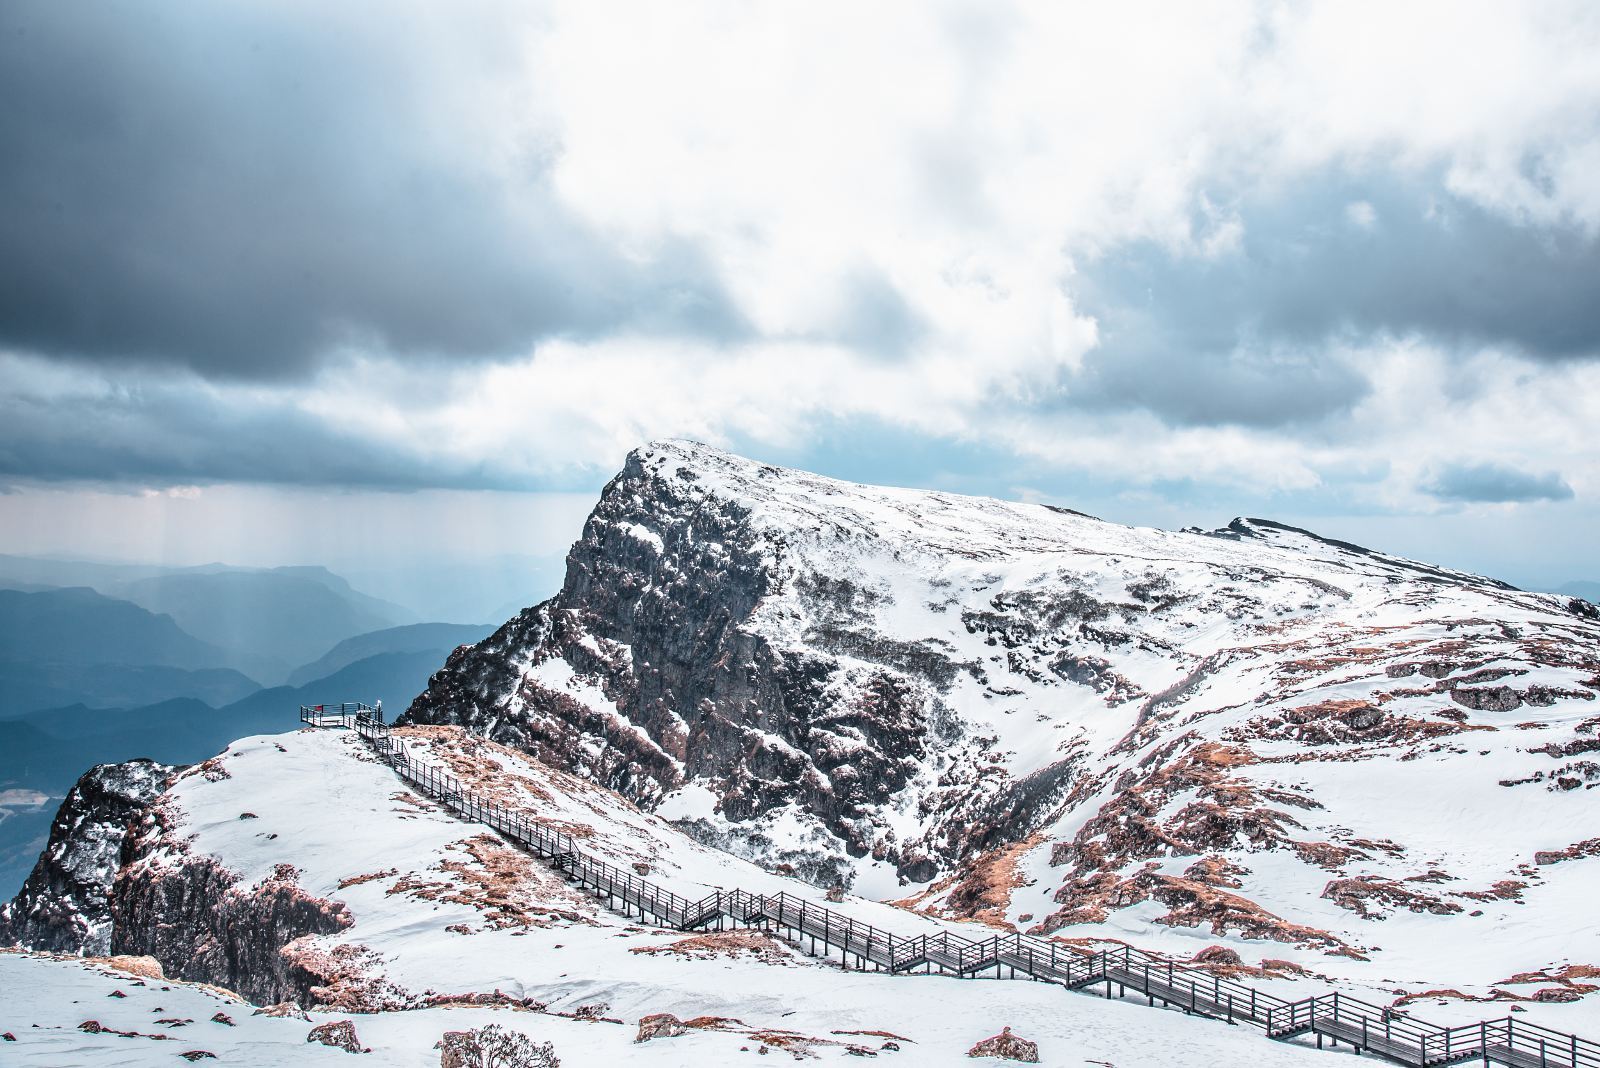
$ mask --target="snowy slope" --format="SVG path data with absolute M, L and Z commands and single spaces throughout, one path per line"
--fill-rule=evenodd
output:
M 414 721 L 461 723 L 619 791 L 709 842 L 868 897 L 904 899 L 925 910 L 1071 937 L 1113 937 L 1185 954 L 1223 940 L 1250 965 L 1277 958 L 1395 992 L 1452 988 L 1471 997 L 1529 999 L 1557 1025 L 1579 1027 L 1587 969 L 1600 965 L 1600 926 L 1577 903 L 1600 867 L 1600 810 L 1590 789 L 1600 783 L 1600 629 L 1592 607 L 1249 519 L 1214 532 L 1134 529 L 1047 507 L 851 484 L 754 463 L 699 445 L 669 441 L 637 451 L 605 492 L 571 553 L 564 591 L 450 662 L 408 713 Z M 1455 1005 L 1427 1013 L 1489 1015 L 1505 1006 Z
M 1258 1032 L 1026 982 L 989 982 L 844 971 L 752 934 L 688 936 L 636 926 L 596 905 L 476 825 L 459 822 L 407 790 L 348 733 L 304 731 L 242 740 L 167 791 L 124 881 L 213 862 L 235 878 L 232 895 L 279 886 L 290 863 L 295 890 L 346 914 L 350 924 L 337 932 L 294 939 L 283 951 L 326 979 L 308 1000 L 332 1009 L 306 1020 L 263 1017 L 216 990 L 170 980 L 139 981 L 91 964 L 0 953 L 0 1028 L 19 1040 L 0 1049 L 5 1064 L 171 1063 L 175 1053 L 202 1048 L 233 1064 L 321 1063 L 331 1054 L 304 1044 L 309 1025 L 349 1017 L 382 1064 L 438 1064 L 432 1045 L 443 1032 L 498 1020 L 554 1043 L 565 1065 L 740 1063 L 762 1045 L 828 1060 L 851 1057 L 851 1045 L 920 1065 L 966 1065 L 965 1049 L 1008 1024 L 1038 1043 L 1050 1064 L 1180 1065 L 1321 1063 L 1325 1054 L 1266 1041 Z M 652 877 L 684 891 L 726 884 L 805 891 L 803 886 L 702 846 L 599 789 L 451 730 L 425 730 L 409 737 L 428 757 L 501 791 L 500 799 L 583 838 L 590 848 L 652 865 Z M 680 1037 L 633 1045 L 637 1019 L 655 1012 L 730 1020 Z M 847 902 L 839 907 L 907 931 L 934 923 L 874 902 Z M 89 1018 L 111 1030 L 171 1034 L 173 1042 L 77 1030 Z M 163 959 L 170 976 L 186 967 L 187 956 Z M 218 1010 L 229 1014 L 237 1028 L 209 1022 Z

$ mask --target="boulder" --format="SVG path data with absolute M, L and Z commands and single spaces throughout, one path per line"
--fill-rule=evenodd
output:
M 967 1053 L 967 1057 L 988 1057 L 1011 1060 L 1026 1063 L 1039 1063 L 1037 1044 L 1014 1035 L 1008 1025 L 1000 1034 L 978 1042 Z
M 641 1043 L 657 1038 L 678 1036 L 684 1034 L 688 1028 L 677 1017 L 669 1013 L 659 1013 L 645 1016 L 638 1021 L 638 1032 L 634 1042 Z
M 1203 948 L 1191 958 L 1191 963 L 1202 965 L 1216 965 L 1235 966 L 1242 965 L 1242 961 L 1238 953 L 1227 947 L 1219 945 L 1214 945 Z
M 308 1033 L 306 1041 L 310 1043 L 317 1043 L 341 1049 L 350 1053 L 362 1053 L 367 1051 L 360 1044 L 353 1021 L 348 1020 L 339 1020 L 316 1026 Z
M 310 1016 L 293 1003 L 285 1001 L 276 1003 L 258 1008 L 253 1011 L 252 1015 L 263 1015 L 276 1018 L 293 1018 L 310 1022 Z

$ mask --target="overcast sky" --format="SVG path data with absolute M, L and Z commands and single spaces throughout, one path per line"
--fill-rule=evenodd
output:
M 13 0 L 0 7 L 0 480 L 0 550 L 262 563 L 559 552 L 626 450 L 653 437 L 686 436 L 840 476 L 1058 502 L 1130 523 L 1219 525 L 1235 514 L 1266 515 L 1535 586 L 1600 577 L 1600 9 L 1589 3 L 868 4 L 357 3 Z M 385 538 L 310 531 L 328 515 L 381 517 Z

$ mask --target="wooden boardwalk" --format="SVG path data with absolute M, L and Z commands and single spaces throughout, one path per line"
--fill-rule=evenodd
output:
M 1143 996 L 1148 1003 L 1260 1029 L 1279 1041 L 1310 1034 L 1321 1048 L 1326 1042 L 1419 1068 L 1476 1062 L 1522 1068 L 1600 1068 L 1600 1043 L 1506 1017 L 1453 1027 L 1431 1024 L 1398 1011 L 1334 993 L 1291 1002 L 1245 984 L 1126 948 L 1090 953 L 1047 939 L 1014 934 L 972 940 L 949 932 L 905 937 L 866 924 L 814 902 L 788 893 L 756 894 L 741 890 L 719 891 L 698 899 L 682 898 L 638 874 L 581 851 L 572 837 L 529 821 L 522 813 L 483 799 L 440 768 L 416 759 L 375 710 L 360 703 L 300 707 L 300 722 L 316 727 L 353 729 L 412 787 L 466 819 L 483 823 L 547 862 L 616 911 L 670 929 L 691 930 L 730 925 L 766 929 L 814 955 L 836 956 L 846 968 L 1042 981 L 1106 996 Z

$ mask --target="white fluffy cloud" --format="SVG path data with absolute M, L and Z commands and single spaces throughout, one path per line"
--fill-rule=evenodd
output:
M 1339 401 L 1282 426 L 1224 417 L 1185 425 L 1157 406 L 1076 404 L 1109 324 L 1086 310 L 1084 281 L 1115 251 L 1141 241 L 1175 262 L 1228 267 L 1252 246 L 1245 199 L 1339 169 L 1436 190 L 1515 226 L 1591 244 L 1600 230 L 1600 11 L 1585 3 L 1283 4 L 616 4 L 559 0 L 536 10 L 479 3 L 452 15 L 450 32 L 409 7 L 339 16 L 345 38 L 406 42 L 368 57 L 429 55 L 426 99 L 395 98 L 376 140 L 423 160 L 413 172 L 365 174 L 370 202 L 338 238 L 344 262 L 365 218 L 388 231 L 405 218 L 402 190 L 450 161 L 443 198 L 473 196 L 472 233 L 495 232 L 494 255 L 538 285 L 494 290 L 498 307 L 550 298 L 554 310 L 476 329 L 483 303 L 438 337 L 488 337 L 496 359 L 469 364 L 374 343 L 385 323 L 343 332 L 304 375 L 269 383 L 208 379 L 188 370 L 58 363 L 17 343 L 0 401 L 26 439 L 9 451 L 11 478 L 194 481 L 263 479 L 408 485 L 535 486 L 600 473 L 639 440 L 672 434 L 801 451 L 826 426 L 857 419 L 942 441 L 998 443 L 1031 461 L 1144 485 L 1175 480 L 1290 492 L 1347 483 L 1374 508 L 1437 508 L 1425 488 L 1446 463 L 1473 461 L 1526 472 L 1560 471 L 1581 499 L 1596 461 L 1586 427 L 1600 401 L 1593 359 L 1543 364 L 1489 338 L 1462 345 L 1418 331 L 1327 332 L 1279 364 L 1274 350 L 1222 351 L 1190 376 L 1226 383 L 1331 367 Z M 1369 235 L 1380 258 L 1389 221 L 1368 198 L 1344 199 L 1327 224 Z M 711 329 L 672 304 L 701 300 L 709 277 L 726 305 Z M 455 247 L 438 284 L 450 294 L 481 265 Z M 257 445 L 285 425 L 306 444 L 272 457 Z M 361 158 L 360 132 L 342 110 L 340 159 Z M 552 234 L 581 251 L 520 259 Z M 69 433 L 53 413 L 92 410 L 97 424 Z M 260 16 L 316 23 L 317 9 L 283 8 Z M 694 285 L 679 293 L 671 278 L 675 263 L 693 264 Z M 377 319 L 396 293 L 389 277 L 369 302 Z M 1245 380 L 1221 374 L 1248 356 Z

